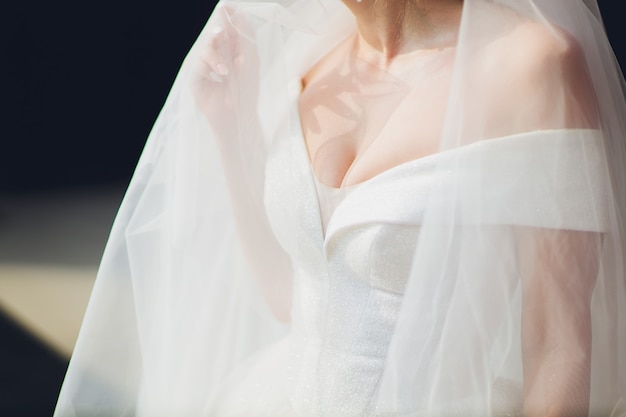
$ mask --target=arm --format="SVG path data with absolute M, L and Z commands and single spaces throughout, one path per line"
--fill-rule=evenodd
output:
M 521 228 L 517 232 L 518 253 L 522 282 L 522 347 L 524 390 L 524 417 L 582 417 L 588 415 L 590 389 L 591 323 L 590 306 L 597 275 L 601 248 L 601 234 L 590 232 Z
M 516 232 L 522 285 L 522 350 L 524 389 L 524 417 L 580 417 L 588 415 L 590 390 L 591 332 L 591 298 L 597 277 L 602 238 L 600 233 L 580 231 L 519 227 Z M 543 25 L 529 22 L 520 25 L 505 36 L 495 41 L 488 51 L 495 58 L 491 88 L 487 93 L 485 114 L 490 116 L 488 137 L 536 130 L 570 128 L 598 128 L 600 123 L 597 105 L 584 54 L 571 35 L 555 27 L 549 30 Z
M 212 24 L 207 28 L 208 33 L 198 55 L 195 59 L 192 84 L 193 92 L 197 104 L 208 121 L 214 133 L 231 199 L 237 230 L 245 256 L 260 285 L 261 290 L 273 313 L 281 321 L 289 321 L 291 305 L 291 277 L 292 273 L 290 260 L 275 238 L 268 221 L 260 194 L 253 194 L 252 188 L 257 189 L 259 178 L 249 172 L 248 159 L 241 154 L 262 156 L 262 130 L 256 111 L 258 91 L 258 61 L 251 31 L 245 21 L 236 10 L 227 5 L 215 10 Z M 247 138 L 256 139 L 243 142 Z

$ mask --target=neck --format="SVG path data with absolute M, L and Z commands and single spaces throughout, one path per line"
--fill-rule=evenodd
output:
M 383 66 L 388 66 L 399 55 L 421 49 L 436 49 L 449 47 L 455 45 L 459 29 L 463 0 L 343 0 L 346 5 L 356 17 L 359 42 L 359 53 Z

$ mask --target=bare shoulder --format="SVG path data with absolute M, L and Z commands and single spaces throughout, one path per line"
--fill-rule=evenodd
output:
M 503 34 L 484 47 L 483 54 L 491 60 L 493 65 L 497 65 L 500 71 L 505 70 L 511 77 L 512 82 L 518 77 L 525 79 L 530 76 L 550 75 L 552 71 L 557 70 L 561 71 L 561 75 L 569 71 L 579 71 L 586 66 L 583 52 L 579 44 L 573 36 L 559 27 L 532 21 L 522 21 L 509 31 Z
M 482 92 L 487 112 L 502 120 L 513 120 L 509 125 L 512 133 L 526 130 L 571 127 L 594 127 L 597 122 L 597 113 L 595 96 L 583 50 L 575 38 L 569 33 L 560 27 L 532 21 L 521 20 L 479 48 L 472 66 L 472 75 L 479 85 L 489 85 L 487 89 Z

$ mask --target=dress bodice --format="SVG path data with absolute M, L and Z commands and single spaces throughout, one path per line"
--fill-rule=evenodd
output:
M 598 136 L 592 131 L 545 131 L 497 138 L 462 146 L 401 164 L 346 190 L 328 188 L 316 181 L 308 156 L 297 113 L 294 109 L 291 135 L 275 139 L 269 151 L 264 190 L 266 211 L 275 237 L 291 259 L 294 271 L 292 313 L 289 336 L 247 362 L 224 388 L 223 401 L 218 416 L 245 416 L 253 409 L 257 416 L 339 417 L 401 414 L 378 403 L 377 394 L 387 366 L 387 359 L 397 321 L 402 309 L 404 291 L 412 270 L 425 216 L 437 213 L 439 205 L 449 208 L 455 186 L 471 190 L 473 182 L 483 185 L 475 188 L 481 201 L 505 201 L 509 209 L 474 212 L 471 206 L 463 207 L 461 222 L 479 221 L 500 226 L 497 233 L 508 233 L 511 225 L 549 226 L 586 230 L 601 230 L 605 219 L 596 215 L 580 216 L 581 209 L 599 215 L 603 211 L 588 205 L 601 199 L 602 190 L 595 190 L 596 196 L 572 194 L 570 188 L 582 181 L 573 174 L 584 155 L 587 164 L 596 164 Z M 492 393 L 494 404 L 501 400 L 504 409 L 513 410 L 521 395 L 520 381 L 493 381 L 493 387 L 506 386 L 503 394 Z M 542 159 L 555 160 L 554 150 L 560 151 L 562 178 L 555 172 L 557 188 L 541 182 L 542 176 L 532 176 L 532 169 L 542 167 Z M 443 318 L 431 313 L 437 301 L 425 292 L 422 300 L 412 300 L 424 317 L 424 332 L 441 327 Z M 487 318 L 497 330 L 499 316 Z M 409 399 L 419 399 L 419 386 Z M 428 362 L 428 349 L 425 345 L 422 357 Z M 499 358 L 504 364 L 512 358 Z M 484 172 L 494 173 L 485 179 Z
M 435 211 L 441 197 L 451 195 L 439 191 L 458 185 L 459 169 L 468 169 L 462 178 L 469 183 L 478 175 L 472 167 L 493 169 L 494 177 L 491 182 L 481 179 L 487 186 L 481 198 L 509 199 L 513 208 L 517 199 L 543 207 L 530 212 L 510 210 L 499 217 L 486 216 L 481 219 L 501 225 L 524 224 L 540 226 L 544 222 L 570 228 L 602 227 L 576 224 L 576 216 L 568 217 L 563 207 L 555 207 L 554 215 L 544 208 L 549 196 L 529 177 L 530 187 L 510 187 L 519 182 L 520 172 L 528 172 L 530 160 L 541 162 L 534 155 L 560 140 L 569 140 L 572 157 L 569 163 L 576 165 L 579 144 L 593 143 L 594 133 L 589 131 L 580 134 L 581 143 L 565 131 L 541 132 L 497 138 L 452 149 L 401 164 L 345 190 L 324 186 L 315 179 L 301 133 L 295 129 L 290 141 L 274 143 L 266 173 L 266 207 L 275 233 L 294 264 L 294 293 L 292 317 L 292 353 L 289 368 L 290 401 L 299 416 L 366 416 L 373 412 L 373 402 L 385 368 L 385 361 L 403 298 L 403 291 L 411 270 L 421 225 L 427 208 Z M 466 209 L 466 221 L 472 222 L 476 213 Z M 286 212 L 297 213 L 296 217 L 285 216 Z M 568 203 L 567 199 L 556 196 L 556 200 Z M 602 219 L 591 219 L 591 223 L 602 223 Z
M 275 145 L 272 161 L 267 170 L 266 195 L 277 199 L 265 201 L 277 230 L 293 228 L 281 217 L 286 195 L 296 196 L 298 217 L 292 226 L 298 229 L 298 240 L 291 248 L 289 240 L 282 243 L 294 261 L 294 307 L 292 314 L 291 402 L 295 410 L 302 416 L 365 416 L 369 409 L 384 367 L 386 354 L 402 299 L 403 286 L 410 267 L 419 222 L 394 222 L 394 213 L 401 213 L 396 209 L 407 204 L 401 197 L 406 194 L 388 185 L 402 183 L 402 177 L 425 178 L 412 172 L 419 164 L 406 164 L 364 183 L 344 189 L 336 189 L 319 183 L 312 172 L 302 137 L 295 132 L 295 142 Z M 389 218 L 378 218 L 371 207 L 386 201 Z M 291 172 L 289 183 L 278 177 L 285 174 L 292 155 L 300 169 Z

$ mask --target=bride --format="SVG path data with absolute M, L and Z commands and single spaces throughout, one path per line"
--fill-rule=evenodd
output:
M 626 287 L 624 243 L 626 136 L 623 79 L 615 63 L 594 0 L 313 0 L 224 1 L 219 5 L 188 56 L 149 139 L 115 223 L 56 410 L 55 416 L 429 416 L 626 416 Z

